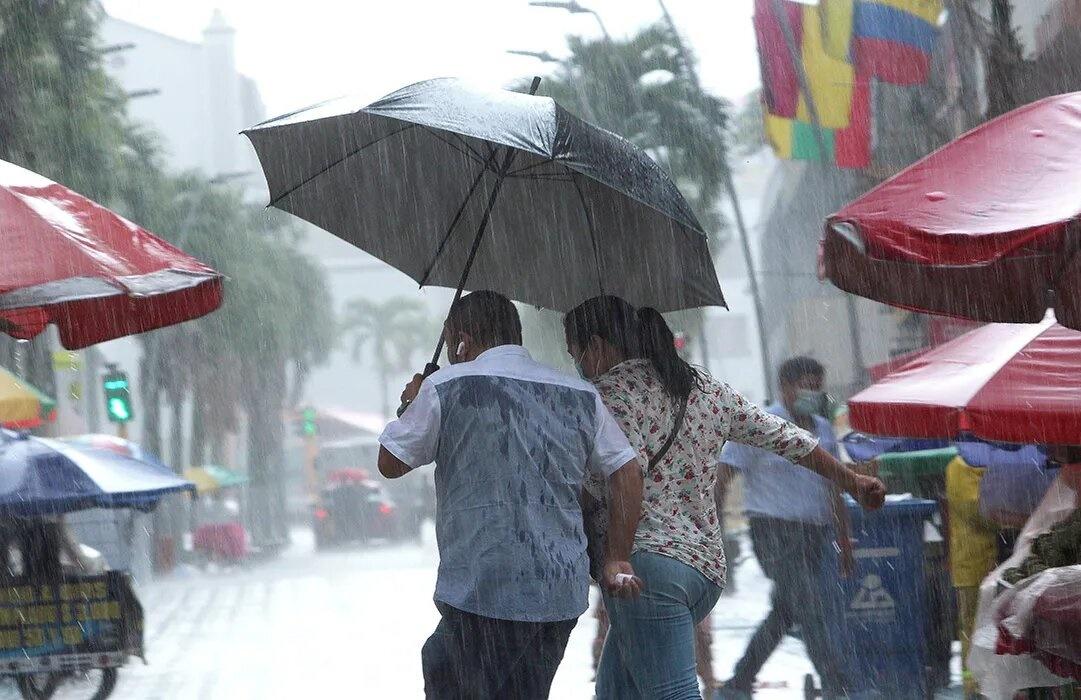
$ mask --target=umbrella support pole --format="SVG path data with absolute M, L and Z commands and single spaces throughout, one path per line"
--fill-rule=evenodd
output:
M 456 289 L 451 308 L 461 299 L 477 254 L 490 220 L 492 212 L 503 184 L 517 155 L 517 149 L 510 147 L 506 147 L 506 152 L 498 172 L 498 176 L 491 190 L 485 210 L 480 221 L 467 259 Z M 431 360 L 426 366 L 423 375 L 426 377 L 439 370 L 438 359 L 444 348 L 445 336 L 441 333 Z M 529 91 L 529 95 L 536 95 L 541 80 L 539 76 L 534 76 Z M 400 417 L 408 406 L 408 403 L 402 403 L 397 410 L 396 414 Z M 472 188 L 467 199 L 473 192 Z
M 516 151 L 508 148 L 508 152 L 504 160 L 497 179 L 492 188 L 486 207 L 479 224 L 468 257 L 456 288 L 451 308 L 461 299 L 477 254 L 490 220 L 491 214 L 510 166 L 513 162 Z M 441 334 L 431 361 L 425 369 L 425 377 L 438 369 L 438 360 L 444 345 L 444 336 Z
M 456 289 L 451 308 L 461 299 L 479 248 L 485 233 L 495 204 L 504 181 L 510 169 L 517 154 L 516 149 L 507 146 L 507 151 L 500 168 L 475 236 L 464 268 Z M 444 338 L 441 334 L 431 360 L 425 369 L 425 377 L 438 370 L 438 361 L 444 345 Z M 529 91 L 529 95 L 535 95 L 539 87 L 541 78 L 534 76 Z

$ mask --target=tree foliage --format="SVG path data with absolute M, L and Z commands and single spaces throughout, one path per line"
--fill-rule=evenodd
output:
M 725 146 L 722 135 L 727 123 L 727 105 L 720 99 L 696 88 L 686 75 L 675 37 L 667 25 L 659 24 L 647 28 L 626 39 L 600 40 L 568 37 L 570 54 L 541 85 L 541 90 L 578 115 L 635 143 L 657 160 L 674 178 L 712 239 L 715 249 L 724 243 L 723 219 L 715 206 L 723 184 Z
M 404 297 L 393 297 L 381 302 L 360 298 L 350 301 L 343 316 L 342 325 L 343 334 L 350 345 L 354 361 L 359 361 L 366 356 L 372 361 L 381 383 L 383 416 L 390 416 L 389 382 L 393 373 L 409 369 L 418 350 L 435 341 L 438 336 L 438 327 L 430 320 L 424 303 L 414 298 Z
M 103 9 L 95 0 L 0 0 L 0 157 L 35 171 L 111 207 L 225 274 L 225 304 L 208 317 L 141 336 L 140 384 L 146 447 L 171 459 L 177 469 L 186 465 L 183 420 L 186 405 L 191 405 L 190 461 L 221 455 L 224 436 L 247 425 L 249 464 L 253 487 L 268 494 L 280 485 L 284 409 L 295 402 L 310 368 L 325 360 L 334 342 L 336 326 L 323 270 L 297 249 L 298 233 L 286 217 L 245 202 L 239 192 L 207 182 L 205 173 L 172 174 L 164 166 L 154 132 L 127 119 L 123 91 L 105 72 L 97 32 Z M 163 455 L 162 418 L 166 410 L 173 412 L 171 454 Z M 48 343 L 37 340 L 32 365 L 50 368 Z M 265 539 L 272 535 L 267 524 L 253 536 Z

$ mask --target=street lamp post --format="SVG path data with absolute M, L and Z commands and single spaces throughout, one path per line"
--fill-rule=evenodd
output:
M 583 6 L 575 0 L 534 0 L 529 3 L 531 6 L 563 9 L 572 14 L 591 14 L 595 19 L 603 35 L 607 41 L 611 42 L 611 37 L 600 15 L 594 10 Z
M 594 10 L 584 6 L 575 0 L 532 0 L 530 6 L 562 9 L 572 14 L 591 14 L 597 22 L 605 41 L 611 49 L 614 45 L 612 38 L 599 14 Z M 613 51 L 612 55 L 616 67 L 622 80 L 629 88 L 628 96 L 635 114 L 642 112 L 642 106 L 637 93 L 635 80 L 628 67 L 621 57 Z
M 727 149 L 725 146 L 720 155 L 720 169 L 724 182 L 724 186 L 732 206 L 751 292 L 753 308 L 758 329 L 759 349 L 762 361 L 764 387 L 768 403 L 772 402 L 773 391 L 772 370 L 768 345 L 766 341 L 764 315 L 759 287 L 747 230 L 740 202 L 734 184 L 727 156 Z M 664 0 L 658 0 L 664 18 L 672 33 L 684 70 L 696 91 L 701 94 L 703 92 L 697 71 Z M 722 145 L 727 142 L 727 135 L 718 127 L 718 134 Z M 712 100 L 707 103 L 713 105 Z

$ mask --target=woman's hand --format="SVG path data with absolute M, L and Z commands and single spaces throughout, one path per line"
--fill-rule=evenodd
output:
M 882 481 L 874 477 L 858 474 L 854 474 L 846 490 L 864 510 L 877 510 L 883 506 L 886 493 L 886 489 Z
M 644 585 L 642 580 L 636 576 L 633 568 L 628 561 L 607 561 L 604 567 L 602 585 L 609 594 L 620 598 L 633 599 L 639 596 Z

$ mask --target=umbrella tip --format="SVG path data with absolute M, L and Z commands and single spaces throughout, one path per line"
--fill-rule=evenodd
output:
M 539 87 L 541 80 L 541 76 L 534 76 L 532 80 L 529 92 L 530 95 L 535 95 Z

